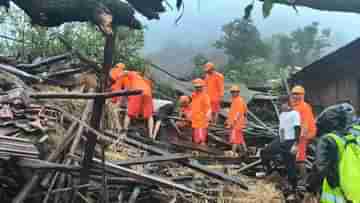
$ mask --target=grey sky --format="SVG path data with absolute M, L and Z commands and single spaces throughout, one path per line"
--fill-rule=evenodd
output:
M 159 49 L 170 41 L 176 41 L 180 43 L 196 45 L 203 45 L 217 39 L 221 33 L 221 26 L 235 18 L 242 17 L 245 6 L 252 1 L 238 0 L 200 0 L 200 9 L 198 6 L 198 0 L 185 0 L 185 13 L 178 26 L 173 24 L 180 13 L 175 10 L 162 14 L 160 21 L 143 21 L 149 27 L 145 32 L 145 52 L 148 53 Z M 343 45 L 360 36 L 360 15 L 332 12 L 328 12 L 298 7 L 299 13 L 297 14 L 292 7 L 284 6 L 276 4 L 271 12 L 271 16 L 265 19 L 262 16 L 262 3 L 257 2 L 252 14 L 254 22 L 261 32 L 263 37 L 268 37 L 275 33 L 286 32 L 292 31 L 298 27 L 310 24 L 311 22 L 316 21 L 320 23 L 321 27 L 329 27 L 332 29 L 337 46 Z

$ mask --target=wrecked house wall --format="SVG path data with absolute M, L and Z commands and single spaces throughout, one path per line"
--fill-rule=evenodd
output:
M 310 102 L 314 106 L 314 110 L 317 112 L 321 111 L 322 109 L 326 107 L 345 100 L 350 100 L 354 105 L 358 112 L 360 110 L 359 101 L 359 77 L 355 76 L 350 76 L 331 80 L 331 82 L 327 80 L 312 80 L 302 81 L 302 83 L 306 89 L 306 100 Z
M 337 50 L 305 67 L 291 78 L 290 81 L 292 85 L 301 84 L 306 88 L 306 99 L 313 105 L 317 112 L 323 108 L 343 101 L 351 101 L 359 114 L 360 108 L 360 75 L 359 71 L 360 63 L 360 58 L 357 56 L 360 49 L 360 39 L 358 39 Z

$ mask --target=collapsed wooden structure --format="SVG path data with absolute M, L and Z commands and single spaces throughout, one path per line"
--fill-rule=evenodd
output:
M 215 171 L 200 162 L 239 162 L 238 158 L 223 157 L 223 149 L 229 148 L 229 144 L 224 137 L 227 133 L 222 127 L 212 125 L 210 136 L 211 144 L 207 147 L 201 147 L 176 139 L 169 142 L 151 140 L 146 138 L 140 129 L 136 128 L 129 132 L 129 136 L 120 140 L 120 148 L 133 158 L 122 162 L 112 162 L 106 159 L 106 147 L 119 141 L 117 132 L 104 130 L 101 126 L 106 100 L 114 96 L 136 94 L 140 92 L 128 92 L 106 93 L 108 73 L 112 65 L 112 49 L 114 45 L 113 28 L 118 25 L 125 25 L 132 28 L 141 28 L 140 23 L 134 18 L 134 8 L 149 19 L 157 19 L 159 13 L 164 11 L 163 0 L 153 0 L 149 1 L 131 0 L 126 3 L 121 1 L 109 0 L 93 1 L 89 0 L 81 1 L 57 0 L 31 1 L 11 0 L 31 17 L 33 23 L 44 26 L 57 26 L 65 22 L 80 21 L 89 21 L 95 23 L 103 33 L 105 38 L 104 53 L 104 61 L 102 68 L 96 63 L 81 55 L 77 50 L 73 50 L 64 40 L 59 37 L 71 52 L 42 60 L 32 64 L 18 64 L 1 57 L 0 69 L 5 76 L 0 97 L 3 119 L 10 121 L 3 126 L 16 128 L 5 130 L 5 136 L 10 137 L 12 143 L 5 146 L 11 150 L 21 145 L 32 150 L 30 158 L 24 151 L 18 151 L 14 154 L 9 153 L 1 159 L 0 179 L 4 181 L 0 192 L 2 201 L 15 203 L 28 202 L 87 202 L 91 201 L 104 202 L 161 202 L 192 202 L 196 199 L 206 199 L 215 202 L 221 191 L 221 187 L 227 184 L 237 185 L 245 191 L 249 186 L 242 180 L 241 175 L 233 176 L 221 171 Z M 77 73 L 85 72 L 88 70 L 77 67 L 37 74 L 36 68 L 63 60 L 76 55 L 80 61 L 98 73 L 96 81 L 88 83 L 84 93 L 57 93 L 35 92 L 31 84 L 51 84 L 65 87 L 81 85 L 83 81 L 94 81 L 86 79 L 82 80 L 70 79 L 70 83 L 64 83 L 65 75 L 70 77 Z M 251 124 L 247 130 L 250 139 L 265 140 L 262 145 L 268 142 L 276 133 L 276 126 L 270 126 L 258 118 L 251 113 Z M 55 103 L 54 99 L 78 99 L 87 100 L 82 112 L 78 117 Z M 53 149 L 46 149 L 46 142 L 50 136 L 46 134 L 48 128 L 55 128 L 56 126 L 65 129 Z M 238 165 L 240 174 L 260 164 L 256 147 L 253 156 L 249 158 L 250 164 Z M 20 144 L 16 137 L 21 135 L 30 136 L 32 132 L 40 137 L 32 141 L 33 145 Z M 179 168 L 185 171 L 189 168 L 204 176 L 199 177 L 180 175 Z M 190 149 L 212 155 L 210 156 L 194 157 L 187 153 Z M 0 1 L 0 6 L 9 6 L 9 0 Z M 181 7 L 183 1 L 177 0 L 177 8 Z M 139 169 L 135 169 L 138 164 L 143 165 Z M 220 146 L 217 151 L 214 146 Z M 77 12 L 81 8 L 84 12 Z M 33 146 L 36 145 L 39 152 Z
M 194 145 L 188 140 L 189 136 L 178 135 L 172 126 L 166 121 L 160 133 L 167 138 L 155 141 L 146 137 L 141 129 L 134 127 L 121 142 L 121 147 L 134 152 L 125 154 L 136 154 L 136 156 L 127 160 L 111 161 L 105 157 L 105 148 L 118 140 L 118 132 L 111 130 L 99 130 L 90 125 L 96 98 L 105 99 L 120 95 L 124 96 L 141 93 L 136 91 L 105 93 L 95 93 L 93 87 L 81 88 L 88 92 L 37 92 L 31 86 L 40 82 L 61 85 L 61 81 L 67 81 L 66 77 L 79 78 L 73 82 L 72 86 L 79 86 L 83 73 L 87 76 L 87 69 L 63 69 L 59 77 L 56 70 L 36 75 L 29 73 L 43 65 L 50 66 L 60 60 L 68 60 L 60 57 L 50 57 L 55 60 L 43 59 L 48 62 L 38 65 L 24 64 L 18 65 L 0 64 L 0 69 L 5 77 L 1 79 L 0 111 L 6 110 L 10 111 L 11 116 L 3 112 L 0 116 L 5 121 L 0 127 L 0 146 L 6 145 L 7 156 L 1 158 L 1 162 L 7 171 L 11 168 L 32 170 L 8 177 L 9 188 L 3 194 L 6 201 L 15 203 L 36 201 L 49 202 L 67 202 L 90 198 L 98 201 L 115 202 L 125 198 L 130 202 L 145 202 L 152 198 L 162 201 L 169 201 L 175 199 L 179 202 L 187 202 L 189 197 L 194 198 L 214 198 L 216 194 L 209 193 L 206 189 L 193 185 L 197 177 L 177 176 L 175 172 L 168 174 L 160 171 L 172 171 L 179 167 L 185 167 L 212 178 L 209 179 L 204 177 L 200 179 L 202 184 L 235 184 L 246 190 L 249 186 L 238 176 L 232 176 L 220 171 L 214 171 L 207 166 L 216 163 L 232 168 L 234 163 L 241 173 L 249 172 L 253 175 L 262 168 L 255 152 L 276 135 L 276 129 L 262 121 L 255 115 L 251 114 L 249 127 L 247 129 L 247 141 L 255 147 L 253 154 L 247 160 L 225 156 L 223 152 L 229 149 L 230 145 L 227 141 L 227 131 L 221 126 L 211 126 L 209 137 L 210 141 L 208 147 Z M 53 102 L 55 98 L 65 102 L 67 99 L 87 101 L 80 118 Z M 57 125 L 62 125 L 66 131 L 61 135 L 55 148 L 51 150 L 46 148 L 50 139 L 47 130 Z M 86 151 L 89 133 L 95 134 L 96 138 L 95 156 L 87 167 L 85 165 L 84 151 Z M 85 166 L 87 168 L 89 182 L 81 183 L 81 176 Z M 180 119 L 174 115 L 169 115 L 168 120 L 176 121 Z M 31 141 L 25 139 L 33 134 L 38 138 Z M 200 151 L 202 156 L 194 156 L 191 151 Z M 135 170 L 137 165 L 143 166 L 143 170 Z M 28 150 L 16 150 L 18 146 L 24 147 Z M 36 79 L 41 75 L 47 75 L 49 77 Z M 73 71 L 79 72 L 79 77 L 75 76 Z M 179 191 L 167 193 L 163 190 Z M 19 67 L 28 67 L 25 71 Z M 10 148 L 15 153 L 8 153 Z M 0 155 L 4 153 L 0 147 Z M 70 87 L 68 82 L 64 87 Z M 4 143 L 2 138 L 7 138 Z

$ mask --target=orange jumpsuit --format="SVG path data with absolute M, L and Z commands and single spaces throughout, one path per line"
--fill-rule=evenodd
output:
M 303 100 L 302 101 L 296 102 L 292 102 L 293 109 L 298 112 L 299 112 L 301 121 L 301 135 L 299 140 L 297 158 L 296 156 L 297 161 L 301 162 L 305 162 L 307 154 L 306 151 L 308 143 L 316 136 L 317 130 L 316 124 L 314 116 L 311 105 L 310 105 Z
M 204 79 L 207 92 L 210 98 L 211 106 L 211 110 L 216 113 L 220 111 L 220 104 L 221 100 L 224 95 L 224 77 L 221 73 L 214 71 L 214 72 L 205 74 L 205 79 Z
M 205 91 L 200 91 L 202 92 L 193 92 L 192 96 L 191 111 L 191 119 L 193 131 L 193 135 L 192 138 L 194 143 L 198 144 L 207 142 L 207 130 L 209 121 L 209 117 L 211 112 L 210 98 L 209 97 Z
M 246 124 L 247 104 L 246 103 L 241 96 L 237 96 L 233 98 L 232 97 L 232 101 L 230 109 L 226 123 L 227 125 L 231 126 L 231 131 L 229 139 L 230 144 L 245 144 L 245 142 L 243 134 L 243 130 L 246 126 Z
M 121 76 L 123 72 L 124 71 L 120 68 L 112 68 L 110 72 L 110 77 L 112 81 L 111 90 L 112 91 L 118 91 L 125 88 L 125 87 L 128 82 L 126 78 L 122 78 Z M 122 98 L 123 97 L 112 97 L 112 101 L 113 103 L 117 103 L 121 102 Z
M 137 118 L 142 112 L 143 117 L 146 119 L 153 115 L 153 111 L 152 92 L 151 87 L 149 83 L 149 81 L 147 81 L 136 72 L 132 71 L 128 71 L 126 75 L 122 77 L 122 81 L 120 82 L 119 83 L 124 85 L 126 89 L 131 90 L 141 90 L 143 91 L 141 95 L 137 95 L 129 96 L 128 99 L 128 116 L 131 118 Z

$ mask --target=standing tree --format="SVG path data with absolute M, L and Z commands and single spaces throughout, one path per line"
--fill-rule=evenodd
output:
M 197 55 L 193 57 L 193 61 L 194 67 L 192 70 L 190 77 L 192 79 L 197 78 L 201 78 L 203 74 L 203 70 L 202 66 L 210 60 L 202 54 L 197 54 Z
M 329 41 L 330 33 L 330 29 L 325 29 L 321 31 L 317 22 L 313 22 L 312 24 L 296 30 L 291 33 L 291 37 L 293 41 L 294 54 L 296 55 L 295 63 L 299 66 L 304 66 L 315 60 L 319 58 L 323 52 L 325 48 L 331 46 Z
M 230 61 L 235 61 L 238 63 L 245 63 L 257 58 L 266 58 L 269 53 L 269 48 L 262 40 L 259 32 L 257 28 L 249 21 L 239 19 L 235 19 L 235 20 L 227 24 L 222 27 L 223 34 L 222 38 L 215 43 L 215 47 L 220 49 L 224 49 L 226 54 L 232 57 Z
M 237 19 L 223 26 L 223 37 L 215 43 L 215 47 L 224 50 L 229 57 L 229 62 L 224 69 L 225 79 L 235 82 L 241 81 L 248 83 L 264 81 L 270 74 L 273 69 L 271 64 L 266 60 L 270 54 L 270 47 L 262 40 L 259 32 L 255 26 L 249 21 Z
M 330 39 L 331 33 L 330 29 L 324 29 L 320 30 L 318 23 L 315 22 L 302 28 L 299 28 L 289 34 L 282 34 L 273 36 L 276 45 L 275 52 L 277 52 L 277 63 L 279 67 L 284 68 L 298 66 L 303 67 L 316 60 L 320 58 L 323 53 L 324 53 L 325 49 L 331 46 Z

